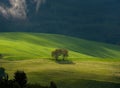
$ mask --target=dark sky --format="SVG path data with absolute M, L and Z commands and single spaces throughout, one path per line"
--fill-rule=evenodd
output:
M 39 32 L 56 33 L 68 35 L 82 38 L 92 40 L 116 44 L 120 42 L 120 1 L 118 0 L 68 0 L 46 0 L 46 1 L 43 5 L 42 3 L 39 10 L 36 14 L 35 10 L 35 6 L 31 3 L 27 3 L 27 18 L 26 20 L 22 20 L 14 19 L 14 20 L 10 18 L 6 20 L 1 15 L 0 18 L 0 31 L 3 32 L 3 31 L 6 32 L 11 31 L 18 32 L 22 31 L 23 32 Z

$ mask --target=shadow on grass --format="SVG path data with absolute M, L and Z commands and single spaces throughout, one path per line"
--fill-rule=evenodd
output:
M 120 88 L 120 79 L 114 78 L 114 76 L 112 77 L 104 75 L 95 75 L 91 73 L 77 72 L 73 70 L 75 69 L 66 69 L 66 70 L 62 68 L 62 71 L 61 69 L 57 70 L 59 69 L 53 70 L 55 69 L 48 70 L 44 70 L 44 72 L 32 72 L 28 73 L 30 77 L 30 75 L 32 75 L 31 79 L 32 81 L 34 76 L 35 79 L 34 79 L 37 83 L 37 81 L 42 82 L 50 82 L 51 80 L 55 81 L 58 87 L 59 88 Z M 99 80 L 104 80 L 102 81 Z
M 75 64 L 73 61 L 69 60 L 55 60 L 56 63 L 61 64 Z
M 58 88 L 120 88 L 120 83 L 118 83 L 107 82 L 101 81 L 91 80 L 83 79 L 80 79 L 72 81 L 68 80 L 64 80 L 64 83 L 63 81 L 59 82 L 57 82 L 57 84 Z M 28 88 L 51 88 L 53 87 L 42 86 L 39 84 L 32 84 L 28 86 L 30 87 Z
M 57 84 L 58 88 L 120 88 L 120 83 L 111 82 L 105 81 L 101 81 L 93 79 L 91 79 L 87 78 L 89 79 L 79 78 L 80 74 L 79 76 L 79 74 L 75 76 L 79 77 L 78 78 L 74 78 L 75 75 L 73 74 L 69 73 L 71 72 L 64 73 L 66 72 L 61 72 L 49 71 L 51 72 L 47 71 L 43 73 L 31 73 L 29 74 L 34 74 L 35 76 L 35 74 L 39 75 L 38 81 L 39 80 L 40 82 L 40 80 L 44 82 L 48 82 L 52 80 L 54 80 Z M 36 77 L 37 79 L 37 76 Z
M 120 88 L 120 83 L 109 82 L 103 81 L 92 80 L 84 79 L 79 79 L 70 84 L 75 85 L 75 87 L 76 87 L 79 88 L 77 87 L 82 88 Z M 70 88 L 72 88 L 71 86 Z
M 69 60 L 64 60 L 58 59 L 60 60 L 50 59 L 51 60 L 59 64 L 75 64 L 73 61 Z

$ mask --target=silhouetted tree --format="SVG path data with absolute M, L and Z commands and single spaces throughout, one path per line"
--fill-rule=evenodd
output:
M 8 75 L 9 74 L 5 73 L 5 69 L 2 67 L 0 67 L 0 80 L 4 80 L 2 79 L 7 80 L 8 80 Z
M 25 72 L 23 71 L 16 71 L 14 74 L 15 81 L 23 88 L 25 85 L 26 87 L 27 81 L 27 77 Z
M 57 88 L 57 87 L 55 82 L 51 81 L 50 84 L 50 88 Z
M 6 73 L 4 68 L 2 67 L 0 67 L 0 88 L 8 88 L 8 74 Z

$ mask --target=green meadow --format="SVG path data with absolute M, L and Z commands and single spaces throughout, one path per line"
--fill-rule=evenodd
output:
M 120 46 L 91 41 L 86 40 L 72 37 L 68 36 L 53 34 L 33 33 L 21 33 L 15 32 L 17 33 L 0 33 L 0 52 L 3 56 L 3 57 L 0 61 L 0 66 L 4 67 L 9 75 L 11 80 L 12 79 L 15 71 L 18 70 L 24 70 L 27 74 L 29 83 L 33 83 L 34 84 L 39 83 L 42 85 L 49 85 L 50 80 L 51 81 L 55 81 L 58 86 L 58 88 L 119 88 L 120 86 Z M 59 60 L 60 61 L 55 61 L 51 56 L 51 51 L 52 51 L 57 48 L 64 48 L 69 50 L 69 56 L 65 61 Z

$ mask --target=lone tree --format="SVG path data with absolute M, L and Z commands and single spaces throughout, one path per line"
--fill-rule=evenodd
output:
M 62 56 L 63 57 L 63 61 L 67 56 L 68 58 L 68 50 L 64 49 L 54 49 L 56 50 L 52 51 L 51 56 L 57 60 L 58 60 L 59 56 Z

